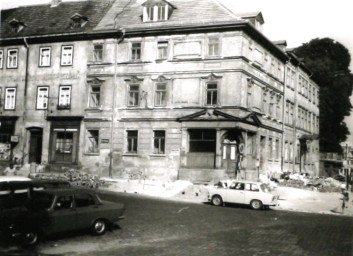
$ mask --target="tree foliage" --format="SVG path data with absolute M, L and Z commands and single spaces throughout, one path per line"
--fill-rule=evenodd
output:
M 320 117 L 320 152 L 341 152 L 340 143 L 345 141 L 350 133 L 344 120 L 345 116 L 349 116 L 352 106 L 349 98 L 352 94 L 353 76 L 349 70 L 349 66 L 351 59 L 349 52 L 343 45 L 329 38 L 313 39 L 309 43 L 305 43 L 294 50 L 295 53 L 313 73 L 313 79 L 317 82 L 320 87 L 319 101 Z

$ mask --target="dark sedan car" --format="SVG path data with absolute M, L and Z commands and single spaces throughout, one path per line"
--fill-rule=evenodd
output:
M 25 245 L 32 245 L 36 244 L 41 236 L 47 236 L 56 233 L 61 233 L 90 228 L 93 234 L 97 235 L 101 235 L 105 233 L 107 226 L 123 218 L 123 214 L 125 209 L 123 204 L 101 201 L 97 194 L 90 190 L 75 188 L 68 188 L 64 189 L 47 189 L 38 191 L 34 191 L 29 202 L 25 208 L 19 209 L 16 213 L 3 211 L 1 215 L 2 232 L 11 237 L 21 237 Z

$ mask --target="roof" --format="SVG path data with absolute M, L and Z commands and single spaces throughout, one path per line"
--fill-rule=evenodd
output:
M 85 32 L 91 31 L 100 21 L 112 5 L 113 0 L 90 0 L 86 1 L 61 2 L 57 7 L 52 7 L 48 4 L 28 6 L 24 6 L 16 8 L 1 10 L 1 22 L 0 37 L 4 38 L 21 37 L 25 36 L 44 35 Z M 83 27 L 77 28 L 71 28 L 71 17 L 75 15 L 75 13 L 88 18 L 88 22 Z M 24 28 L 18 32 L 12 30 L 9 22 L 14 19 L 24 24 Z
M 220 22 L 231 21 L 242 21 L 236 15 L 215 0 L 174 0 L 166 1 L 175 8 L 169 20 L 161 22 L 143 22 L 142 18 L 144 1 L 138 0 L 121 0 L 115 2 L 112 7 L 96 28 L 95 30 L 114 29 L 115 20 L 119 27 L 128 28 L 165 28 L 169 26 L 181 25 L 206 24 L 216 24 Z

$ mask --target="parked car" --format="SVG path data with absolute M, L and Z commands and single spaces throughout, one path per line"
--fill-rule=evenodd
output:
M 67 188 L 65 189 L 45 189 L 33 192 L 29 201 L 25 208 L 21 208 L 14 215 L 14 211 L 9 212 L 3 211 L 0 219 L 1 223 L 1 232 L 7 236 L 12 238 L 19 237 L 25 245 L 33 245 L 37 243 L 41 237 L 45 237 L 57 233 L 63 233 L 78 230 L 90 229 L 93 234 L 98 235 L 104 234 L 108 226 L 124 218 L 123 214 L 125 210 L 124 204 L 118 203 L 114 203 L 102 201 L 94 191 L 85 189 L 75 188 Z
M 208 199 L 212 204 L 217 206 L 221 206 L 225 203 L 233 203 L 250 205 L 251 208 L 257 210 L 271 206 L 276 206 L 277 204 L 278 196 L 271 194 L 271 190 L 268 185 L 260 182 L 245 181 L 233 180 L 229 180 L 225 181 L 221 181 L 214 186 L 214 187 L 209 189 Z

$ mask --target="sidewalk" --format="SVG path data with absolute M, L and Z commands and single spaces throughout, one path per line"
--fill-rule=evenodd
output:
M 341 193 L 333 192 L 321 192 L 289 187 L 277 187 L 273 193 L 280 196 L 278 201 L 279 205 L 271 208 L 275 210 L 280 210 L 315 213 L 340 215 L 353 216 L 353 193 L 350 192 L 348 201 L 343 213 L 341 208 L 343 195 Z M 106 189 L 113 191 L 131 193 L 151 196 L 173 200 L 193 202 L 198 203 L 207 202 L 207 198 L 208 192 L 207 185 L 194 185 L 187 181 L 179 181 L 163 183 L 157 181 L 143 180 L 130 180 L 130 181 L 115 179 L 109 179 L 105 178 L 104 180 L 108 181 L 112 184 Z

